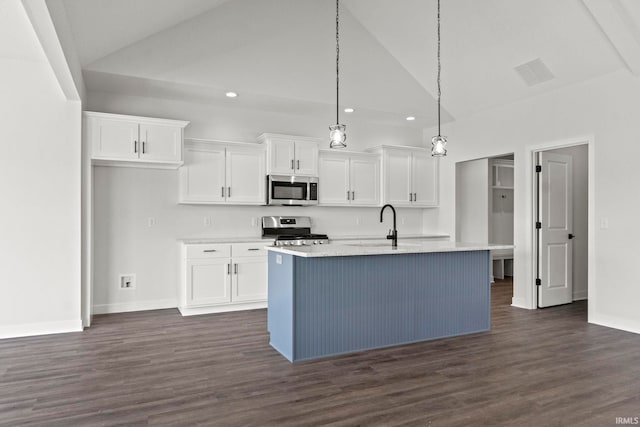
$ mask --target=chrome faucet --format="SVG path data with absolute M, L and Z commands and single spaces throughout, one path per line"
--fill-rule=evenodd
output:
M 396 220 L 396 212 L 394 207 L 390 204 L 386 204 L 381 208 L 380 215 L 380 221 L 382 224 L 383 220 L 383 215 L 385 208 L 390 207 L 393 213 L 393 230 L 389 230 L 389 234 L 386 237 L 386 239 L 392 240 L 392 247 L 396 248 L 397 246 L 397 239 L 398 233 L 397 235 Z

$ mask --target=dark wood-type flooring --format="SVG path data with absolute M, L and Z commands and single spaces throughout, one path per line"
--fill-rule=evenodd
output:
M 268 345 L 265 310 L 198 316 L 182 318 L 176 310 L 166 310 L 96 316 L 92 327 L 82 333 L 4 340 L 0 342 L 0 425 L 128 425 L 301 426 L 329 425 L 340 426 L 465 426 L 469 425 L 558 426 L 616 426 L 616 417 L 640 417 L 640 336 L 586 323 L 586 301 L 544 310 L 530 311 L 510 307 L 511 282 L 493 285 L 492 332 L 372 351 L 291 365 Z

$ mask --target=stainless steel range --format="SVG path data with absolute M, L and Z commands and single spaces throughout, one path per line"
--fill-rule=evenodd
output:
M 275 239 L 274 246 L 300 246 L 324 244 L 329 242 L 328 236 L 324 234 L 311 234 L 311 221 L 309 217 L 294 217 L 272 216 L 266 216 L 262 218 L 262 237 L 272 237 Z

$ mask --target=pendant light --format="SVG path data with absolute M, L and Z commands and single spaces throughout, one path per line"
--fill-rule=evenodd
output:
M 339 0 L 336 0 L 336 124 L 329 127 L 330 131 L 329 138 L 330 136 L 330 148 L 346 148 L 346 125 L 339 123 Z
M 437 0 L 437 74 L 437 85 L 438 127 L 438 135 L 432 138 L 432 142 L 431 155 L 435 157 L 441 157 L 446 156 L 447 152 L 446 148 L 447 141 L 446 137 L 441 135 L 441 58 L 440 49 L 441 41 L 440 18 L 440 0 Z

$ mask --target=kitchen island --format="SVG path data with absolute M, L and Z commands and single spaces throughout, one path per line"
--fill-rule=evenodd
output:
M 271 345 L 291 362 L 485 331 L 490 330 L 490 287 L 489 270 L 490 250 L 513 248 L 509 245 L 483 245 L 434 241 L 424 242 L 399 243 L 397 248 L 375 243 L 353 244 L 335 244 L 293 247 L 269 247 L 268 296 L 268 326 Z

